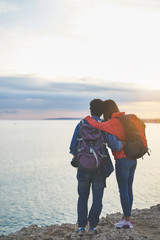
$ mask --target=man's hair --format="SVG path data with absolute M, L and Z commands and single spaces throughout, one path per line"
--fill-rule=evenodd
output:
M 113 100 L 109 99 L 110 100 L 105 100 L 104 103 L 104 120 L 106 121 L 110 119 L 111 119 L 112 115 L 112 113 L 119 112 L 119 109 L 117 105 Z
M 90 103 L 90 109 L 91 115 L 98 116 L 99 117 L 103 114 L 104 108 L 104 104 L 103 100 L 99 99 L 93 99 Z

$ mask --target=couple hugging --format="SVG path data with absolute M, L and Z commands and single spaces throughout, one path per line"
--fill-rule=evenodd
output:
M 124 152 L 125 138 L 124 130 L 121 123 L 117 118 L 126 114 L 120 111 L 116 103 L 112 100 L 103 101 L 100 99 L 95 99 L 90 102 L 90 109 L 91 117 L 87 116 L 84 120 L 80 121 L 76 127 L 70 145 L 70 153 L 73 155 L 72 166 L 77 167 L 78 193 L 77 213 L 78 217 L 77 221 L 78 225 L 77 234 L 82 235 L 86 232 L 85 228 L 88 222 L 89 224 L 88 234 L 97 234 L 96 226 L 98 225 L 99 219 L 102 209 L 102 201 L 106 178 L 112 173 L 113 169 L 112 163 L 106 145 L 110 148 L 115 160 L 115 173 L 120 195 L 120 200 L 123 213 L 122 219 L 117 223 L 113 224 L 116 228 L 133 228 L 133 223 L 131 219 L 131 214 L 133 199 L 133 193 L 132 188 L 135 170 L 137 163 L 137 159 L 129 159 Z M 94 141 L 84 141 L 84 135 L 97 136 L 99 133 L 94 131 L 100 131 L 101 139 L 97 144 L 97 150 L 94 146 Z M 91 208 L 88 213 L 88 200 L 91 186 L 93 196 Z M 85 162 L 94 160 L 91 158 L 95 158 L 96 166 L 86 165 L 85 167 Z M 100 144 L 101 144 L 101 154 L 96 153 Z M 85 129 L 86 125 L 88 126 L 90 133 L 87 135 Z M 88 159 L 84 149 L 89 148 Z M 101 119 L 102 114 L 104 119 L 102 121 Z

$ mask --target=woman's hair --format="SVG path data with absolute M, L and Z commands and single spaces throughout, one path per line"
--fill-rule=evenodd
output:
M 104 114 L 104 120 L 106 121 L 110 119 L 111 119 L 112 115 L 112 113 L 119 112 L 119 109 L 117 105 L 113 100 L 109 99 L 110 100 L 105 100 L 104 103 L 104 111 L 103 116 Z

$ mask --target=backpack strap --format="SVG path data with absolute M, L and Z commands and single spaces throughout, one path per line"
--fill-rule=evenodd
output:
M 81 127 L 81 126 L 85 124 L 84 120 L 83 118 L 80 122 L 80 129 Z M 77 138 L 77 141 L 82 141 L 84 139 L 82 138 Z M 81 150 L 82 149 L 78 148 L 77 150 L 78 154 Z
M 80 124 L 81 126 L 85 124 L 85 122 L 83 118 L 80 122 Z
M 98 160 L 97 155 L 93 148 L 94 147 L 90 147 L 90 154 L 91 152 L 94 156 L 96 160 L 97 168 L 98 166 Z

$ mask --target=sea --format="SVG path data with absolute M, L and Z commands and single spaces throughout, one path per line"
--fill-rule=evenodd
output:
M 1 120 L 0 123 L 0 235 L 7 235 L 11 233 L 33 224 L 40 226 L 46 226 L 55 224 L 70 223 L 76 223 L 77 219 L 77 200 L 78 196 L 77 191 L 76 169 L 71 166 L 71 162 L 72 156 L 69 152 L 69 148 L 71 139 L 78 120 Z M 143 209 L 160 203 L 160 124 L 152 123 L 146 123 L 146 133 L 151 154 L 149 157 L 146 153 L 143 159 L 138 159 L 138 163 L 135 175 L 133 188 L 134 194 L 134 199 L 133 208 Z M 115 212 L 122 212 L 120 202 L 118 189 L 115 176 L 115 172 L 107 179 L 107 187 L 104 192 L 102 217 Z M 91 206 L 92 194 L 90 194 L 89 203 L 89 207 Z M 110 154 L 113 155 L 109 149 Z M 113 165 L 114 160 L 112 156 Z

